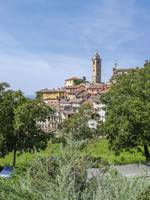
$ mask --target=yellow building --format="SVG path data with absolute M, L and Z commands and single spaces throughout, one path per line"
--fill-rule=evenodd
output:
M 72 77 L 70 78 L 65 80 L 65 86 L 71 86 L 78 85 L 78 83 L 82 83 L 83 81 L 83 79 L 76 77 Z
M 37 93 L 38 97 L 39 95 L 41 99 L 45 101 L 46 100 L 57 100 L 61 98 L 64 98 L 65 96 L 65 91 L 63 90 L 58 90 L 60 89 L 54 90 L 56 89 L 52 90 L 44 89 L 45 90 L 38 91 Z

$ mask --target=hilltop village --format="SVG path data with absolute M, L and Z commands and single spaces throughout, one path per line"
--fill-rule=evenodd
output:
M 51 116 L 49 118 L 45 123 L 41 122 L 41 125 L 45 131 L 54 130 L 58 129 L 57 128 L 59 123 L 61 123 L 64 119 L 68 118 L 76 112 L 83 104 L 88 103 L 92 106 L 94 112 L 98 114 L 100 118 L 101 121 L 105 121 L 105 115 L 104 106 L 105 105 L 101 104 L 100 99 L 101 95 L 107 92 L 113 83 L 114 78 L 117 76 L 128 72 L 131 68 L 126 68 L 122 69 L 117 67 L 117 63 L 115 63 L 112 76 L 108 82 L 104 83 L 100 80 L 102 80 L 101 74 L 102 76 L 102 60 L 99 54 L 97 53 L 93 56 L 92 61 L 92 80 L 91 82 L 86 80 L 86 77 L 81 78 L 77 77 L 72 77 L 65 80 L 65 83 L 63 87 L 56 89 L 51 90 L 47 89 L 44 89 L 37 92 L 37 96 L 48 105 L 56 110 L 56 112 Z

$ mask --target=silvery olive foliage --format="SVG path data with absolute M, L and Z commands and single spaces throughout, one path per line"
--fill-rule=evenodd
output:
M 91 168 L 91 163 L 84 158 L 79 152 L 83 141 L 78 142 L 73 140 L 71 136 L 66 141 L 68 142 L 64 145 L 66 146 L 61 146 L 61 154 L 56 157 L 38 157 L 32 162 L 30 166 L 25 173 L 20 176 L 15 176 L 11 179 L 7 180 L 0 179 L 0 199 L 3 200 L 69 200 L 133 200 L 149 200 L 150 192 L 149 190 L 150 186 L 150 182 L 148 179 L 140 178 L 129 178 L 123 177 L 117 173 L 113 170 L 108 171 L 108 173 L 104 175 L 90 179 L 87 178 L 87 169 Z

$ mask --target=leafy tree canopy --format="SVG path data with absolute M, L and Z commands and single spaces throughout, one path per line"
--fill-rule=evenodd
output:
M 80 84 L 85 82 L 85 81 L 81 79 L 82 80 L 76 80 L 74 81 L 76 85 L 80 85 Z
M 9 85 L 5 83 L 1 83 L 0 86 L 0 109 L 1 113 L 0 118 L 0 150 L 1 156 L 5 156 L 8 152 L 14 151 L 14 159 L 13 163 L 15 166 L 16 158 L 16 152 L 18 151 L 22 152 L 23 151 L 30 151 L 35 148 L 38 150 L 39 149 L 45 148 L 48 140 L 48 135 L 45 134 L 38 125 L 37 122 L 40 121 L 44 121 L 47 117 L 51 111 L 51 109 L 41 102 L 40 102 L 36 100 L 30 100 L 26 98 L 25 97 L 22 93 L 21 91 L 14 91 L 9 89 Z
M 64 121 L 61 128 L 62 128 L 63 133 L 69 134 L 67 133 L 72 133 L 74 139 L 78 140 L 92 138 L 96 133 L 96 131 L 89 128 L 88 123 L 88 122 L 91 118 L 93 112 L 91 107 L 90 104 L 85 104 L 80 107 L 79 111 L 69 118 Z
M 106 120 L 103 126 L 103 132 L 107 137 L 109 141 L 110 147 L 117 153 L 125 149 L 130 151 L 134 148 L 138 148 L 136 149 L 141 150 L 141 146 L 145 147 L 144 148 L 144 152 L 147 160 L 149 160 L 150 156 L 148 149 L 148 145 L 150 145 L 150 66 L 146 65 L 144 68 L 132 70 L 126 74 L 118 77 L 115 84 L 111 88 L 108 93 L 102 96 L 102 101 L 106 106 Z

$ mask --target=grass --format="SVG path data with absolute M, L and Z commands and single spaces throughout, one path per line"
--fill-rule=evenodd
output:
M 145 157 L 140 153 L 135 153 L 123 152 L 118 156 L 115 155 L 114 152 L 110 151 L 108 148 L 108 141 L 105 139 L 101 139 L 97 140 L 92 140 L 92 141 L 82 152 L 82 154 L 87 155 L 89 155 L 95 158 L 97 158 L 99 157 L 104 161 L 111 164 L 124 164 L 141 163 L 145 162 Z M 58 155 L 59 153 L 59 144 L 49 144 L 47 148 L 43 151 L 38 152 L 34 153 L 24 153 L 17 157 L 17 164 L 16 166 L 20 168 L 26 166 L 30 161 L 30 160 L 34 158 L 38 155 L 44 156 L 53 155 Z M 13 156 L 11 152 L 10 154 L 9 154 L 3 158 L 0 159 L 0 166 L 9 165 L 13 164 L 12 163 Z
M 91 179 L 88 177 L 87 170 L 89 167 L 89 162 L 80 158 L 80 153 L 77 147 L 78 144 L 75 142 L 68 141 L 68 145 L 63 150 L 63 154 L 57 159 L 35 159 L 31 166 L 25 171 L 19 169 L 11 179 L 0 178 L 0 200 L 26 200 L 30 199 L 35 200 L 46 200 L 53 199 L 58 200 L 62 199 L 77 200 L 110 200 L 150 200 L 150 181 L 146 176 L 140 177 L 128 178 L 118 173 L 113 168 L 105 167 L 103 171 L 106 174 L 102 176 L 97 174 L 96 173 L 96 177 Z M 42 153 L 41 151 L 39 154 L 46 155 L 54 150 L 55 153 L 58 154 L 59 145 L 51 145 Z M 99 141 L 94 141 L 89 145 L 90 149 L 96 151 L 95 146 L 91 146 L 96 143 L 98 147 L 100 146 L 107 147 L 107 140 L 101 140 Z M 86 154 L 86 151 L 82 152 Z M 89 148 L 86 149 L 89 151 Z
M 35 158 L 39 155 L 44 156 L 52 155 L 53 154 L 57 154 L 55 155 L 59 154 L 59 146 L 61 145 L 57 144 L 48 144 L 48 147 L 46 149 L 39 152 L 32 153 L 26 152 L 23 153 L 19 155 L 18 153 L 17 157 L 16 166 L 20 168 L 23 167 L 24 169 L 24 166 L 29 165 L 27 164 L 31 161 L 30 160 Z M 9 153 L 9 154 L 4 157 L 5 158 L 0 158 L 0 166 L 8 166 L 12 165 L 13 159 L 13 153 Z
M 101 157 L 102 159 L 103 160 L 111 164 L 128 164 L 137 163 L 141 163 L 145 162 L 145 157 L 141 154 L 143 153 L 138 152 L 134 153 L 126 152 L 119 153 L 121 154 L 118 156 L 115 155 L 114 152 L 109 150 L 108 147 L 108 141 L 105 139 L 101 139 L 97 140 L 93 140 L 84 150 L 84 153 L 87 154 L 89 154 L 94 157 Z

